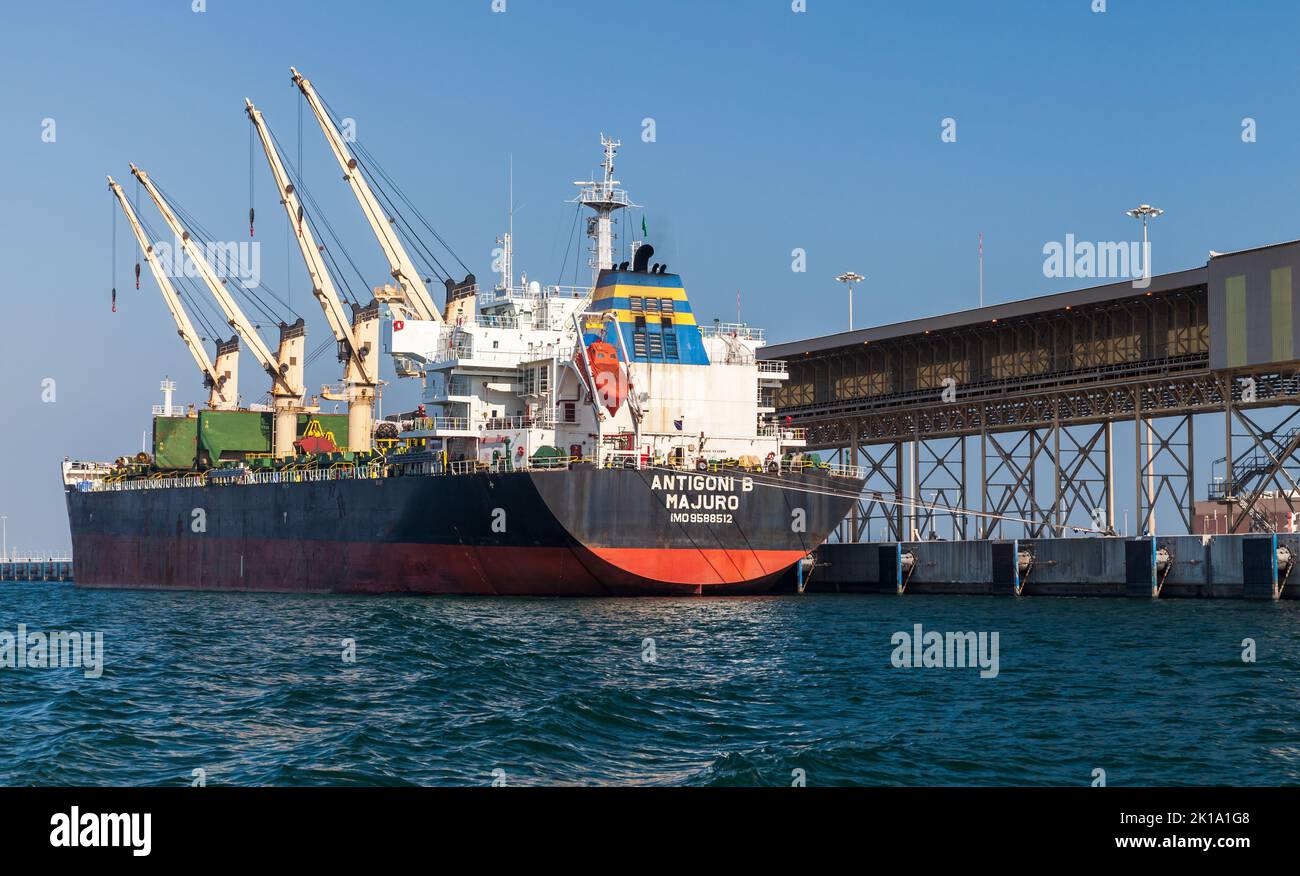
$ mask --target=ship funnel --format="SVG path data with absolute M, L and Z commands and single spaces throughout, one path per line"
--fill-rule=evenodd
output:
M 652 245 L 648 244 L 644 244 L 635 251 L 633 266 L 633 271 L 641 273 L 646 272 L 650 260 L 654 253 L 654 249 Z

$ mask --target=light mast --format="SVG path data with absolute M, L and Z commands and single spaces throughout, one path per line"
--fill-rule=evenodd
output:
M 627 192 L 619 188 L 619 181 L 614 178 L 615 157 L 622 141 L 608 139 L 601 133 L 600 140 L 605 156 L 602 162 L 603 178 L 599 181 L 574 181 L 581 189 L 577 202 L 592 209 L 596 215 L 587 219 L 587 234 L 595 243 L 593 258 L 590 263 L 593 270 L 593 281 L 600 270 L 613 267 L 613 238 L 611 217 L 614 211 L 631 205 Z

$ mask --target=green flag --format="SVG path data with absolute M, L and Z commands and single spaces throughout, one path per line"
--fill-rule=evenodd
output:
M 648 236 L 648 231 L 646 226 L 646 222 L 644 213 L 641 218 L 641 224 L 643 236 Z

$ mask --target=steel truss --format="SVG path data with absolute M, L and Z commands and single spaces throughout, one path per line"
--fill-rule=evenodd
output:
M 850 447 L 837 450 L 831 461 L 861 467 L 867 476 L 861 495 L 837 530 L 835 541 L 871 541 L 873 521 L 880 520 L 885 524 L 885 539 L 899 541 L 905 539 L 903 495 L 904 455 L 903 444 L 899 442 L 875 447 L 859 446 L 855 442 Z
M 1210 495 L 1227 505 L 1229 532 L 1234 532 L 1247 523 L 1250 531 L 1271 532 L 1276 528 L 1272 519 L 1257 509 L 1258 502 L 1267 492 L 1273 492 L 1294 515 L 1300 508 L 1300 462 L 1295 455 L 1300 447 L 1300 408 L 1295 408 L 1271 428 L 1266 428 L 1244 410 L 1234 406 L 1230 408 L 1225 419 L 1228 464 L 1224 481 L 1210 486 Z M 1234 439 L 1247 438 L 1247 446 L 1234 456 Z M 1233 421 L 1245 429 L 1244 433 L 1233 431 Z
M 1071 523 L 1084 522 L 1094 529 L 1115 531 L 1113 444 L 1113 422 L 1087 426 L 1059 426 L 1053 430 L 1054 442 L 1055 485 L 1053 532 L 1059 537 Z
M 1197 415 L 1222 414 L 1229 449 L 1224 480 L 1211 486 L 1211 496 L 1229 507 L 1231 531 L 1246 522 L 1257 531 L 1272 531 L 1272 520 L 1255 507 L 1266 494 L 1275 490 L 1291 511 L 1300 512 L 1300 408 L 1292 409 L 1279 424 L 1268 429 L 1259 423 L 1257 411 L 1300 405 L 1300 372 L 1217 373 L 1202 369 L 1102 384 L 1070 387 L 947 403 L 933 400 L 891 405 L 845 417 L 796 416 L 797 424 L 809 428 L 809 447 L 840 450 L 842 458 L 868 470 L 868 484 L 840 537 L 847 540 L 871 539 L 870 521 L 884 519 L 890 540 L 930 536 L 943 516 L 951 516 L 956 537 L 992 537 L 1022 528 L 1025 538 L 1068 534 L 1073 526 L 1117 530 L 1114 423 L 1134 423 L 1136 532 L 1151 529 L 1156 506 L 1177 508 L 1179 527 L 1164 522 L 1161 532 L 1192 531 L 1195 514 L 1194 422 Z M 945 509 L 974 507 L 968 493 L 966 437 L 980 438 L 980 512 L 1009 518 L 981 517 L 971 529 L 966 516 Z M 919 505 L 906 514 L 890 500 L 908 495 L 902 466 L 909 455 L 911 492 Z
M 1164 419 L 1142 418 L 1139 413 L 1135 418 L 1135 493 L 1139 535 L 1150 535 L 1158 532 L 1154 509 L 1161 496 L 1169 496 L 1178 510 L 1184 533 L 1192 533 L 1195 514 L 1193 420 L 1192 415 Z
M 940 537 L 938 523 L 941 518 L 948 517 L 954 539 L 965 539 L 967 530 L 967 516 L 947 509 L 967 509 L 967 481 L 966 438 L 919 439 L 914 444 L 912 483 L 916 485 L 915 498 L 918 504 L 913 507 L 913 538 Z
M 1002 435 L 987 432 L 981 435 L 982 482 L 981 511 L 994 517 L 982 517 L 980 537 L 985 539 L 1004 532 L 1001 516 L 1017 518 L 1024 521 L 1024 535 L 1032 538 L 1041 536 L 1050 515 L 1038 504 L 1036 484 L 1039 462 L 1049 447 L 1043 430 L 1032 429 L 1027 431 Z

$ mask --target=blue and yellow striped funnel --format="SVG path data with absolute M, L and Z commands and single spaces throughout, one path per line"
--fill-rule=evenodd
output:
M 661 363 L 691 365 L 709 365 L 709 360 L 680 275 L 606 269 L 599 272 L 590 310 L 601 313 L 614 312 L 626 349 L 634 362 Z M 584 328 L 584 343 L 588 344 L 601 337 L 600 327 L 589 322 Z

